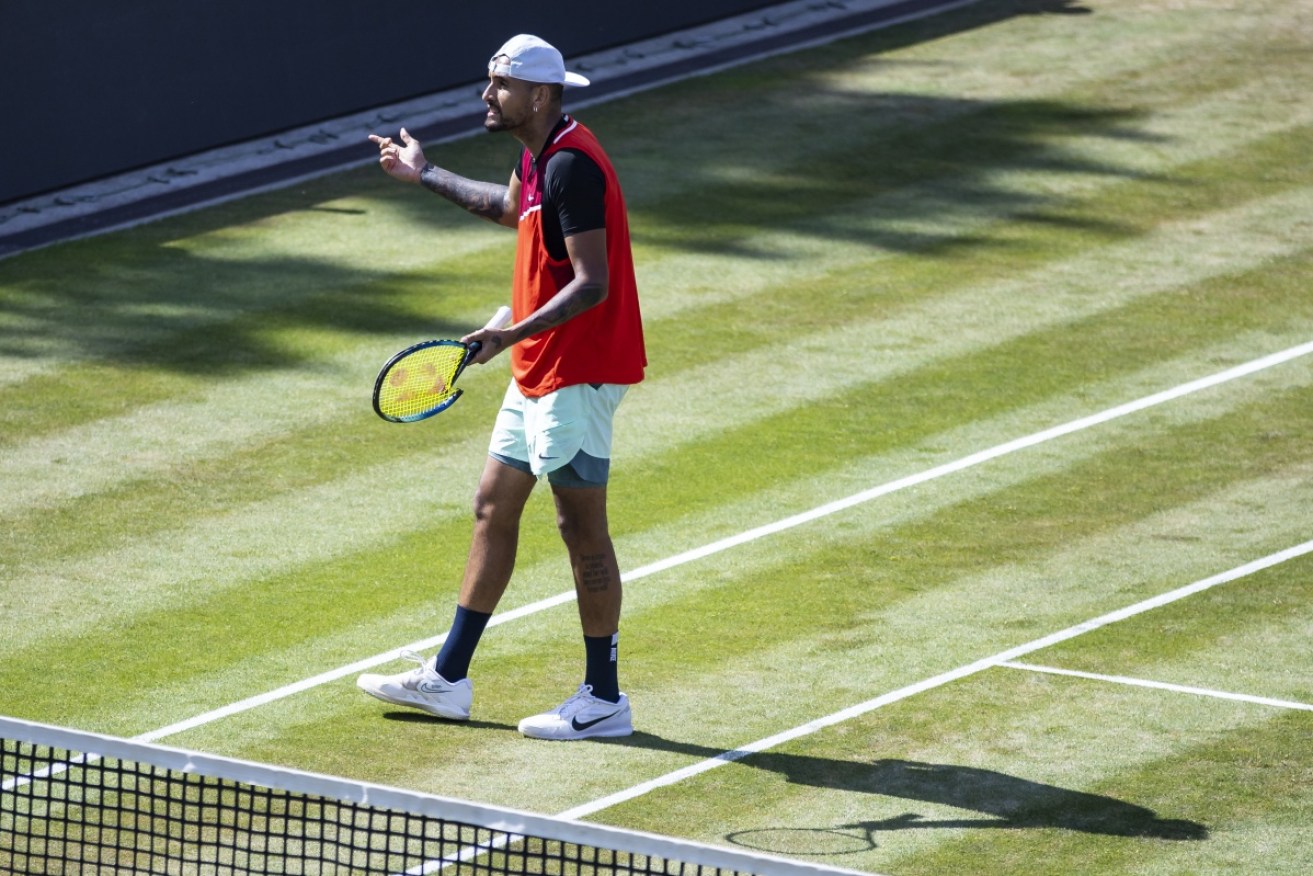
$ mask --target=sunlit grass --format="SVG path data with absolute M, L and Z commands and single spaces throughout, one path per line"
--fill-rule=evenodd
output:
M 1313 111 L 1298 83 L 1313 77 L 1308 8 L 1287 3 L 988 0 L 949 14 L 581 110 L 614 154 L 629 198 L 652 367 L 619 416 L 610 515 L 626 571 L 1313 338 L 1309 229 L 1313 227 Z M 367 402 L 376 367 L 403 343 L 464 332 L 506 299 L 514 237 L 368 168 L 0 261 L 0 518 L 1 712 L 130 736 L 443 632 L 468 544 L 470 501 L 506 365 L 468 372 L 466 399 L 436 420 L 405 428 L 378 421 Z M 578 683 L 582 657 L 574 608 L 567 604 L 491 630 L 475 662 L 475 721 L 470 727 L 403 719 L 342 680 L 167 740 L 176 744 L 549 812 L 566 810 L 1308 539 L 1313 369 L 1307 358 L 967 470 L 629 584 L 621 645 L 622 684 L 633 698 L 639 734 L 626 743 L 541 746 L 513 732 L 519 716 L 555 704 Z M 884 873 L 1298 873 L 1311 867 L 1308 714 L 994 668 L 597 814 L 600 820 Z M 1309 702 L 1307 557 L 1030 656 L 1033 662 Z M 509 609 L 571 588 L 545 490 L 527 511 Z M 432 147 L 430 157 L 476 178 L 504 179 L 515 154 L 508 141 L 484 136 Z

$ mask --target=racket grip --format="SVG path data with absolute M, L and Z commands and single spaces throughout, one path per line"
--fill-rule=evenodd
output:
M 485 329 L 500 329 L 505 327 L 510 324 L 512 315 L 511 308 L 502 304 L 497 310 L 493 316 L 485 325 Z M 482 343 L 478 341 L 473 341 L 468 346 L 468 357 L 474 357 L 482 348 Z

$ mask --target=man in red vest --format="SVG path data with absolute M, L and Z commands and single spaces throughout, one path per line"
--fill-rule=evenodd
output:
M 566 71 L 560 51 L 535 36 L 517 35 L 500 48 L 488 63 L 485 128 L 510 133 L 525 147 L 507 185 L 469 180 L 427 162 L 419 142 L 402 128 L 399 142 L 373 134 L 383 170 L 397 179 L 418 184 L 490 221 L 518 230 L 512 297 L 513 323 L 504 329 L 479 329 L 461 340 L 483 342 L 475 363 L 484 363 L 509 348 L 513 376 L 495 424 L 487 461 L 476 492 L 474 533 L 452 628 L 434 661 L 409 653 L 420 666 L 397 676 L 361 675 L 357 685 L 376 698 L 458 721 L 469 717 L 473 689 L 466 673 L 477 643 L 512 574 L 522 510 L 539 477 L 549 480 L 573 572 L 586 653 L 585 678 L 577 692 L 556 709 L 524 719 L 518 727 L 527 737 L 572 739 L 632 734 L 630 703 L 617 684 L 617 655 L 622 583 L 607 523 L 606 498 L 613 414 L 629 386 L 642 381 L 646 359 L 625 203 L 615 170 L 593 134 L 561 109 L 564 87 L 588 85 L 585 77 Z

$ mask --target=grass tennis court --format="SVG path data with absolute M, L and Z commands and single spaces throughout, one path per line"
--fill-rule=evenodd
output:
M 986 0 L 954 12 L 580 110 L 615 159 L 630 205 L 651 366 L 618 418 L 610 519 L 627 585 L 620 668 L 638 733 L 626 741 L 549 744 L 521 738 L 516 721 L 559 702 L 580 680 L 582 657 L 567 568 L 545 489 L 530 503 L 513 585 L 473 664 L 474 720 L 458 726 L 392 710 L 355 689 L 356 665 L 435 638 L 445 631 L 468 544 L 469 504 L 506 374 L 504 361 L 466 373 L 460 405 L 426 424 L 386 425 L 369 408 L 374 372 L 399 347 L 477 326 L 507 297 L 514 236 L 366 168 L 0 262 L 0 713 L 474 800 L 761 850 L 882 874 L 1307 874 L 1313 863 L 1313 311 L 1313 6 L 1276 0 Z M 513 140 L 480 137 L 429 148 L 435 161 L 474 178 L 504 180 L 516 153 Z

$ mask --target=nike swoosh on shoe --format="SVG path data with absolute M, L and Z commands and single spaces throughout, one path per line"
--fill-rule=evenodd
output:
M 607 715 L 588 721 L 582 722 L 577 718 L 573 718 L 571 722 L 572 726 L 575 731 L 583 731 L 611 718 L 621 713 L 621 709 Z

